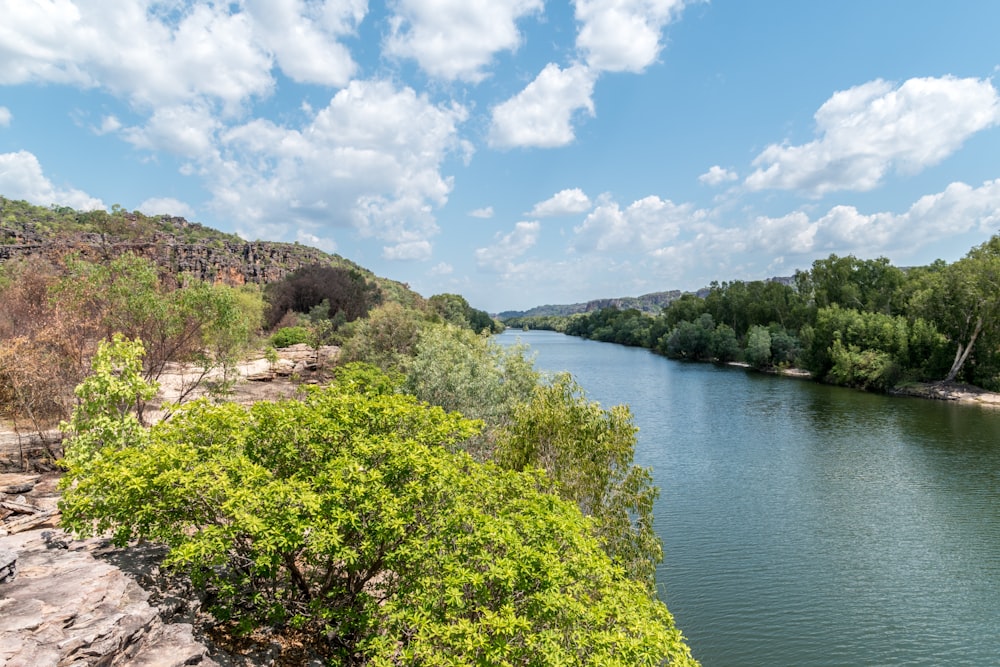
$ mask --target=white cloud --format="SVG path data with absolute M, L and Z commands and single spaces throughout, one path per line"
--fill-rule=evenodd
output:
M 105 2 L 101 0 L 54 0 L 50 2 L 7 2 L 0 28 L 0 85 L 37 82 L 75 85 L 86 88 L 99 86 L 146 108 L 184 103 L 201 98 L 220 103 L 228 112 L 235 112 L 248 96 L 269 94 L 273 86 L 271 57 L 254 34 L 252 18 L 229 3 L 177 3 L 169 5 L 148 0 L 133 2 Z
M 193 219 L 195 215 L 193 208 L 181 201 L 174 198 L 151 198 L 144 201 L 137 207 L 139 211 L 151 216 L 156 215 L 169 215 L 177 217 L 184 217 L 188 219 Z
M 244 0 L 248 11 L 252 15 L 255 34 L 260 36 L 261 44 L 273 53 L 283 72 L 295 81 L 335 86 L 345 86 L 358 69 L 347 48 L 337 40 L 343 36 L 352 34 L 367 12 L 367 0 L 330 0 L 318 3 L 299 0 Z
M 589 215 L 580 226 L 574 228 L 575 237 L 572 248 L 582 252 L 596 251 L 602 252 L 626 249 L 648 253 L 659 250 L 674 239 L 688 226 L 705 218 L 706 212 L 686 203 L 679 205 L 655 196 L 649 196 L 632 203 L 623 211 L 617 202 L 608 201 L 601 204 Z
M 528 215 L 532 217 L 545 217 L 583 213 L 589 210 L 592 204 L 588 196 L 579 188 L 561 190 L 547 200 L 537 203 Z
M 296 234 L 296 240 L 303 244 L 320 249 L 328 253 L 334 253 L 337 249 L 337 244 L 332 238 L 320 237 L 314 234 L 306 232 L 305 230 L 298 230 Z
M 589 66 L 596 70 L 640 72 L 655 61 L 662 47 L 660 39 L 663 28 L 678 17 L 684 6 L 684 0 L 575 0 L 575 13 L 577 21 L 581 24 L 577 38 L 577 47 L 584 55 Z
M 801 210 L 778 218 L 760 217 L 756 219 L 749 240 L 753 247 L 770 252 L 785 252 L 804 255 L 832 252 L 841 252 L 870 254 L 874 252 L 908 252 L 971 231 L 993 233 L 1000 223 L 1000 178 L 974 188 L 962 182 L 952 183 L 942 192 L 921 197 L 905 213 L 881 212 L 863 214 L 853 206 L 835 205 L 825 214 L 814 220 Z
M 0 192 L 12 199 L 22 199 L 37 205 L 46 206 L 53 204 L 71 207 L 80 210 L 107 209 L 102 201 L 76 189 L 66 189 L 58 188 L 44 175 L 41 165 L 34 154 L 23 150 L 12 153 L 0 154 Z
M 107 115 L 102 118 L 100 126 L 92 128 L 94 133 L 98 135 L 103 135 L 117 132 L 123 125 L 115 115 Z
M 397 89 L 388 81 L 353 81 L 301 128 L 285 127 L 266 120 L 255 120 L 220 133 L 220 151 L 201 164 L 214 196 L 212 206 L 232 219 L 240 220 L 250 237 L 265 231 L 282 236 L 292 226 L 311 232 L 330 227 L 353 227 L 361 236 L 384 240 L 383 256 L 392 259 L 425 259 L 430 253 L 429 239 L 439 232 L 432 210 L 445 204 L 454 183 L 439 172 L 448 153 L 463 149 L 457 137 L 458 127 L 467 118 L 467 111 L 458 105 L 436 105 L 409 88 Z
M 12 120 L 13 116 L 9 109 L 0 105 L 0 127 L 8 127 Z
M 514 229 L 509 234 L 503 235 L 497 234 L 494 245 L 484 248 L 479 248 L 475 252 L 478 267 L 491 272 L 504 273 L 511 271 L 514 261 L 536 244 L 540 230 L 540 223 L 536 221 L 521 221 L 516 224 Z
M 238 3 L 138 0 L 111 3 L 103 0 L 52 0 L 45 2 L 5 2 L 0 29 L 0 84 L 51 83 L 103 88 L 145 110 L 193 104 L 208 105 L 232 116 L 242 111 L 247 99 L 270 95 L 276 83 L 271 71 L 277 66 L 294 81 L 337 86 L 346 85 L 358 67 L 339 38 L 353 34 L 368 10 L 366 0 L 248 0 Z
M 432 276 L 442 276 L 451 275 L 454 271 L 454 267 L 450 264 L 446 262 L 440 262 L 429 270 L 428 274 Z
M 699 176 L 698 180 L 703 183 L 710 186 L 717 186 L 723 183 L 730 182 L 738 179 L 738 175 L 733 171 L 729 170 L 718 165 L 713 165 L 707 172 Z
M 432 246 L 430 242 L 426 240 L 417 240 L 384 247 L 383 248 L 382 257 L 389 260 L 406 260 L 417 261 L 426 260 L 430 258 L 432 254 Z
M 595 79 L 594 73 L 584 66 L 576 65 L 563 69 L 550 62 L 540 74 L 517 95 L 492 109 L 492 124 L 489 141 L 492 146 L 499 147 L 531 146 L 540 147 L 555 147 L 570 144 L 574 140 L 573 117 L 579 111 L 585 111 L 591 116 L 595 115 L 592 96 Z
M 814 114 L 819 138 L 803 145 L 770 145 L 752 162 L 757 169 L 744 181 L 749 190 L 794 189 L 815 196 L 838 190 L 866 191 L 877 187 L 892 169 L 905 173 L 914 173 L 941 161 L 955 151 L 973 134 L 1000 122 L 1000 98 L 989 80 L 949 78 L 913 78 L 896 87 L 886 81 L 876 80 L 835 94 Z
M 153 151 L 164 151 L 191 158 L 207 157 L 215 152 L 216 134 L 223 126 L 206 106 L 192 105 L 177 105 L 157 108 L 144 126 L 126 128 L 123 132 L 124 139 L 136 147 Z M 106 118 L 101 128 L 108 125 Z
M 395 15 L 390 19 L 391 31 L 384 45 L 387 54 L 402 57 L 414 58 L 426 72 L 438 78 L 478 82 L 486 77 L 484 70 L 497 52 L 515 50 L 522 41 L 516 22 L 526 15 L 543 10 L 543 0 L 397 0 L 394 4 Z
M 491 219 L 494 215 L 494 210 L 492 206 L 476 209 L 470 212 L 469 215 L 472 217 L 483 219 Z

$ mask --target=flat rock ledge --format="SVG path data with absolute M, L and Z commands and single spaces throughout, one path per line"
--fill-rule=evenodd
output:
M 118 568 L 94 556 L 108 544 L 102 539 L 75 541 L 58 529 L 28 531 L 0 538 L 0 551 L 17 554 L 16 577 L 0 586 L 0 664 L 10 667 L 178 667 L 185 665 L 218 667 L 205 646 L 194 639 L 192 625 L 185 623 L 164 623 L 157 609 L 150 605 L 148 593 Z

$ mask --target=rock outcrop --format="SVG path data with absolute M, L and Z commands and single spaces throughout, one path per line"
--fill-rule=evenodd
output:
M 17 575 L 13 580 L 0 585 L 0 663 L 10 667 L 56 666 L 61 667 L 117 666 L 174 667 L 189 665 L 216 666 L 204 645 L 194 640 L 190 624 L 164 624 L 156 608 L 148 603 L 149 594 L 118 568 L 95 557 L 95 553 L 108 548 L 106 540 L 73 541 L 59 531 L 34 530 L 0 538 L 0 550 L 17 553 Z

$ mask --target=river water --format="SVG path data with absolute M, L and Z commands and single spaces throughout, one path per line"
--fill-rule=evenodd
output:
M 731 368 L 671 361 L 643 350 L 539 331 L 509 331 L 495 337 L 501 345 L 520 341 L 531 347 L 539 371 L 570 371 L 592 399 L 606 406 L 629 403 L 639 430 L 636 463 L 650 467 L 661 495 L 655 509 L 656 527 L 664 543 L 665 559 L 658 571 L 659 591 L 704 667 L 907 665 L 1000 665 L 1000 411 L 917 399 L 893 398 Z

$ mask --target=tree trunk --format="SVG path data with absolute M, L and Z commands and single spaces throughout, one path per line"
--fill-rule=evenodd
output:
M 974 346 L 976 340 L 982 329 L 983 323 L 983 319 L 981 315 L 977 320 L 975 327 L 968 343 L 963 349 L 962 343 L 959 343 L 955 359 L 944 381 L 945 382 L 953 382 L 959 372 L 966 361 Z

